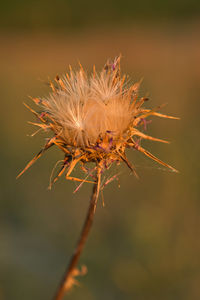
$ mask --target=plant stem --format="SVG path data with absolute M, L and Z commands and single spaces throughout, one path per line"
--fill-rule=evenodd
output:
M 100 173 L 100 169 L 97 165 L 96 178 L 96 182 L 93 187 L 91 198 L 87 214 L 77 245 L 66 270 L 53 300 L 62 300 L 64 296 L 64 295 L 73 284 L 74 281 L 73 278 L 75 275 L 76 266 L 77 264 L 88 236 L 90 230 L 92 226 L 93 221 L 97 203 L 99 193 L 100 183 L 100 179 L 101 175 Z

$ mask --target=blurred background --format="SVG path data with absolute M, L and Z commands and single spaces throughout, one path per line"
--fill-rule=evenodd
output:
M 170 140 L 171 144 L 167 145 L 149 142 L 142 142 L 145 147 L 160 158 L 178 169 L 181 173 L 175 174 L 144 157 L 136 151 L 129 151 L 128 157 L 136 166 L 140 180 L 136 179 L 126 167 L 113 168 L 112 173 L 120 171 L 120 189 L 115 181 L 104 189 L 105 208 L 100 197 L 91 234 L 80 260 L 79 266 L 86 264 L 88 268 L 88 275 L 79 278 L 80 286 L 73 289 L 66 299 L 97 300 L 103 299 L 116 300 L 126 299 L 145 300 L 200 300 L 200 258 L 199 145 L 200 77 L 200 4 L 199 0 L 137 1 L 126 0 L 122 1 L 61 0 L 57 1 L 10 0 L 2 2 L 0 13 L 0 39 L 1 133 L 0 228 L 0 300 L 51 299 L 63 274 L 76 242 L 88 207 L 91 186 L 85 184 L 77 193 L 73 193 L 77 185 L 62 178 L 51 191 L 47 190 L 51 172 L 56 162 L 62 158 L 62 153 L 55 149 L 49 150 L 23 177 L 16 181 L 15 177 L 24 166 L 43 145 L 46 135 L 42 133 L 30 138 L 35 128 L 26 122 L 34 120 L 34 116 L 23 106 L 23 102 L 32 103 L 28 96 L 45 96 L 50 92 L 46 82 L 67 71 L 69 64 L 78 69 L 78 60 L 89 73 L 95 63 L 98 71 L 108 59 L 122 53 L 121 71 L 129 74 L 132 83 L 144 78 L 141 89 L 141 96 L 148 94 L 150 99 L 146 106 L 153 107 L 168 102 L 161 112 L 181 117 L 181 121 L 153 118 L 148 127 L 148 133 L 154 136 Z

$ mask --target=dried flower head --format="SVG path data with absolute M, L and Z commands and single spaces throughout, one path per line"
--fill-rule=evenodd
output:
M 18 176 L 22 175 L 47 149 L 54 145 L 58 146 L 64 153 L 64 159 L 61 169 L 51 183 L 54 183 L 66 170 L 66 179 L 84 182 L 95 182 L 90 180 L 72 177 L 71 173 L 78 162 L 82 168 L 92 179 L 92 171 L 90 174 L 85 164 L 89 162 L 94 162 L 96 167 L 102 171 L 106 169 L 114 162 L 125 162 L 130 169 L 134 172 L 134 167 L 128 160 L 125 153 L 127 148 L 134 148 L 155 161 L 167 167 L 176 172 L 174 168 L 160 160 L 142 147 L 137 139 L 145 139 L 167 143 L 167 141 L 152 137 L 147 135 L 139 129 L 142 125 L 146 126 L 146 118 L 152 115 L 165 118 L 178 119 L 157 112 L 158 108 L 152 110 L 143 108 L 143 104 L 148 99 L 145 97 L 138 99 L 138 91 L 140 82 L 134 84 L 128 87 L 126 76 L 121 77 L 120 70 L 120 57 L 116 57 L 113 61 L 108 61 L 100 73 L 96 73 L 95 68 L 92 75 L 88 76 L 80 64 L 80 70 L 75 72 L 70 68 L 70 72 L 61 77 L 57 76 L 54 83 L 50 82 L 52 91 L 47 98 L 33 98 L 33 100 L 39 107 L 38 113 L 26 105 L 37 117 L 37 123 L 32 123 L 45 131 L 49 130 L 53 133 L 53 137 L 49 138 L 43 149 L 38 153 Z

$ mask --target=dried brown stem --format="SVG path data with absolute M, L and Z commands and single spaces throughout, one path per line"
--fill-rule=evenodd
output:
M 75 281 L 73 277 L 77 275 L 77 271 L 76 266 L 77 264 L 83 249 L 93 222 L 93 220 L 96 208 L 99 193 L 100 183 L 101 172 L 99 167 L 97 166 L 96 178 L 96 182 L 93 187 L 90 203 L 87 214 L 77 245 L 66 270 L 53 300 L 62 300 L 66 292 L 68 291 Z

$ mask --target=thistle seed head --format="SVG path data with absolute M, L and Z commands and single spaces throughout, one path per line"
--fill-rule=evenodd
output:
M 70 72 L 61 77 L 57 76 L 54 82 L 49 82 L 52 91 L 47 98 L 33 98 L 33 100 L 39 107 L 38 113 L 26 105 L 36 116 L 39 121 L 33 124 L 44 130 L 53 132 L 53 137 L 49 138 L 43 149 L 33 159 L 19 175 L 19 176 L 28 168 L 49 148 L 54 145 L 58 146 L 65 154 L 64 161 L 61 169 L 51 183 L 55 182 L 66 169 L 66 178 L 73 180 L 82 181 L 82 179 L 76 178 L 70 176 L 76 164 L 79 162 L 83 170 L 86 170 L 85 165 L 88 162 L 93 162 L 102 170 L 107 168 L 114 162 L 125 162 L 130 169 L 134 172 L 134 167 L 128 161 L 125 154 L 125 149 L 131 147 L 143 153 L 152 159 L 176 172 L 173 167 L 163 162 L 142 147 L 137 139 L 147 139 L 167 143 L 167 141 L 149 136 L 140 130 L 143 124 L 145 128 L 147 123 L 146 118 L 152 115 L 166 118 L 177 119 L 157 112 L 158 109 L 145 109 L 143 105 L 147 98 L 138 98 L 138 93 L 140 82 L 128 86 L 126 76 L 121 76 L 120 71 L 120 57 L 116 57 L 113 61 L 108 61 L 101 72 L 97 73 L 94 68 L 92 75 L 87 75 L 80 64 L 80 71 L 74 72 L 70 66 Z M 84 182 L 93 182 L 88 180 L 84 180 Z

